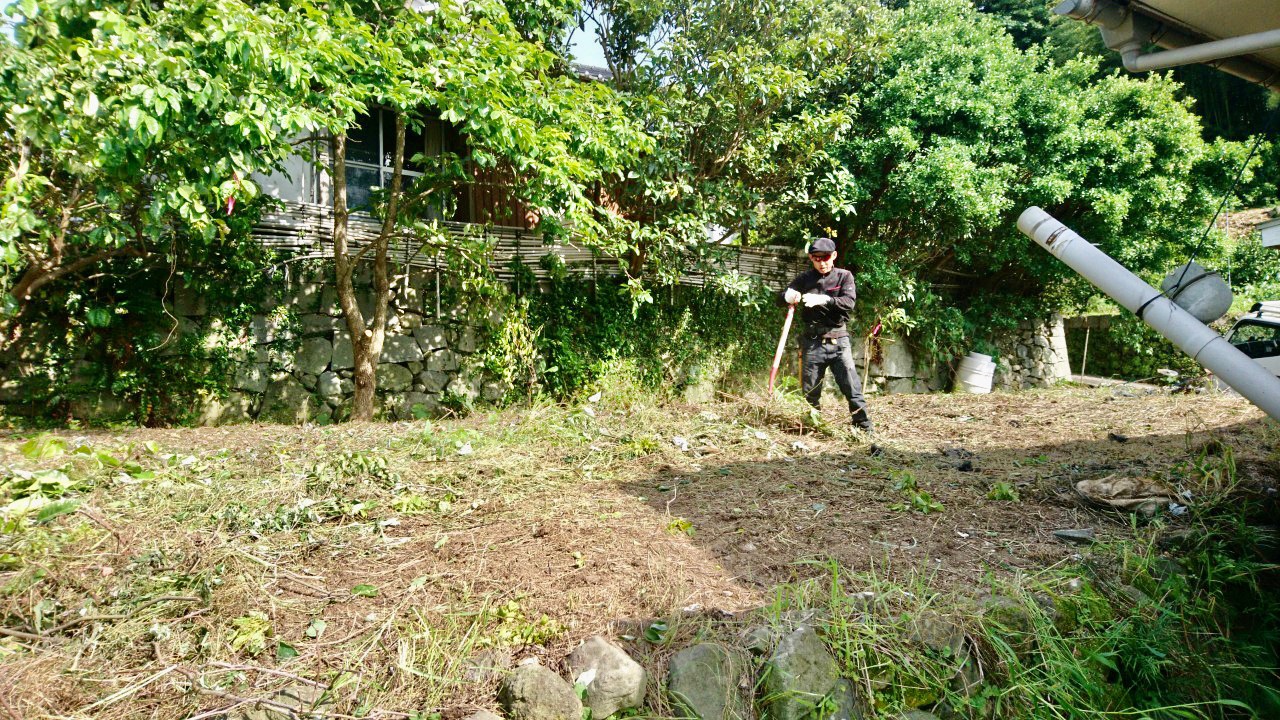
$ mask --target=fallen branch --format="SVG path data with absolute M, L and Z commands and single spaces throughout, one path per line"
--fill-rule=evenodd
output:
M 160 596 L 145 601 L 128 613 L 118 614 L 100 614 L 83 616 L 61 624 L 49 629 L 42 633 L 35 633 L 0 627 L 0 634 L 32 640 L 46 640 L 71 627 L 88 622 L 127 619 L 149 606 L 162 602 L 199 602 L 201 598 L 190 596 Z
M 258 666 L 233 664 L 215 661 L 209 664 L 212 666 L 219 669 L 231 671 L 254 671 L 283 677 L 307 684 L 322 688 L 329 688 L 328 684 L 304 678 L 300 676 L 282 671 Z
M 90 710 L 111 705 L 136 693 L 148 685 L 173 672 L 182 669 L 177 665 L 171 665 L 138 683 L 127 687 L 95 702 L 77 711 L 76 715 L 86 716 Z
M 123 549 L 125 544 L 119 532 L 109 523 L 104 519 L 99 517 L 84 506 L 77 508 L 77 512 L 87 517 L 94 522 L 101 526 L 112 534 L 116 540 L 117 544 L 117 550 Z
M 231 709 L 251 704 L 285 713 L 288 717 L 327 718 L 335 720 L 360 720 L 372 717 L 411 718 L 411 714 L 394 711 L 374 711 L 369 715 L 358 716 L 302 707 L 267 699 L 247 698 L 224 691 L 206 687 L 199 684 L 199 676 L 195 671 L 185 668 L 180 668 L 181 672 L 189 678 L 190 690 L 199 694 L 219 698 L 234 702 L 231 706 L 193 716 L 186 720 L 199 720 L 224 714 Z

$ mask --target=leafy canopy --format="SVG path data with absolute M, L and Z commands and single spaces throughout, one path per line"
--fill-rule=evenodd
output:
M 787 187 L 771 207 L 767 229 L 777 237 L 802 237 L 822 227 L 835 229 L 859 278 L 861 310 L 870 321 L 882 321 L 940 360 L 950 358 L 966 343 L 1061 306 L 1065 287 L 1078 299 L 1092 292 L 1064 266 L 1016 231 L 1016 216 L 1029 205 L 1040 205 L 1137 272 L 1158 272 L 1185 256 L 1241 148 L 1225 142 L 1211 147 L 1201 139 L 1199 122 L 1167 78 L 1136 79 L 1115 74 L 1096 79 L 1093 62 L 1081 58 L 1058 64 L 1037 48 L 1021 52 L 993 18 L 979 14 L 961 0 L 919 0 L 891 14 L 887 55 L 871 74 L 852 67 L 809 112 L 846 112 L 853 120 L 837 140 L 824 145 L 801 180 Z

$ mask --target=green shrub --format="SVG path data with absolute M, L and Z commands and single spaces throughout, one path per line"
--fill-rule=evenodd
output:
M 512 284 L 523 290 L 513 303 L 484 363 L 489 370 L 509 374 L 516 395 L 544 392 L 561 399 L 595 387 L 610 369 L 627 368 L 641 388 L 673 394 L 704 381 L 716 383 L 741 377 L 768 366 L 781 325 L 782 314 L 762 288 L 755 288 L 740 296 L 714 289 L 671 286 L 656 293 L 652 302 L 636 304 L 630 288 L 615 278 L 593 278 L 554 272 L 540 287 L 526 270 L 522 281 Z
M 1108 326 L 1090 330 L 1071 328 L 1067 330 L 1067 343 L 1072 372 L 1086 374 L 1130 380 L 1149 380 L 1161 377 L 1159 369 L 1171 369 L 1188 378 L 1204 374 L 1204 369 L 1166 339 L 1144 324 L 1134 314 L 1125 312 L 1111 317 Z

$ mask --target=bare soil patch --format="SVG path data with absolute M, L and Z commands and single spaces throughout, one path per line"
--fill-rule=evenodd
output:
M 1278 482 L 1277 426 L 1237 396 L 1136 394 L 1122 387 L 965 396 L 894 396 L 872 400 L 882 453 L 842 431 L 810 432 L 803 414 L 740 398 L 703 406 L 654 406 L 625 393 L 576 407 L 540 406 L 449 421 L 297 428 L 277 426 L 58 433 L 69 445 L 105 449 L 137 466 L 97 468 L 73 454 L 34 460 L 19 453 L 22 436 L 4 441 L 0 465 L 29 469 L 61 467 L 89 479 L 76 512 L 0 536 L 9 559 L 0 574 L 0 610 L 7 631 L 0 660 L 0 712 L 20 717 L 183 717 L 230 709 L 300 680 L 320 682 L 332 692 L 331 713 L 391 717 L 492 705 L 495 675 L 485 669 L 535 654 L 554 666 L 566 650 L 591 634 L 631 633 L 659 616 L 736 616 L 765 603 L 776 585 L 824 575 L 830 563 L 958 593 L 980 592 L 986 578 L 1032 572 L 1073 559 L 1079 549 L 1053 539 L 1053 529 L 1092 527 L 1103 540 L 1128 533 L 1129 517 L 1086 505 L 1072 489 L 1077 481 L 1115 474 L 1150 476 L 1175 484 L 1199 454 L 1229 448 L 1245 485 L 1258 488 Z M 264 650 L 235 649 L 238 619 L 259 611 L 271 625 Z M 844 427 L 835 404 L 828 400 L 830 426 Z M 921 493 L 937 505 L 927 512 L 912 503 Z M 990 498 L 999 483 L 1018 500 Z

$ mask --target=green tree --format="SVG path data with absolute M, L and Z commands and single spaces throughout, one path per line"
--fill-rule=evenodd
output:
M 1239 145 L 1223 144 L 1211 149 L 1200 138 L 1200 125 L 1167 78 L 1094 77 L 1094 65 L 1085 59 L 1055 64 L 1039 49 L 1021 52 L 995 22 L 959 0 L 921 0 L 893 14 L 889 32 L 894 40 L 883 63 L 870 75 L 856 68 L 844 76 L 843 93 L 831 93 L 855 119 L 852 128 L 824 149 L 824 157 L 788 195 L 796 202 L 774 205 L 769 228 L 779 237 L 797 236 L 822 226 L 834 228 L 860 279 L 861 310 L 906 334 L 939 360 L 950 357 L 967 338 L 979 337 L 1062 300 L 1046 298 L 1046 289 L 1064 282 L 1081 297 L 1091 292 L 1060 263 L 1025 239 L 1015 228 L 1016 215 L 1029 205 L 1041 205 L 1135 271 L 1157 271 L 1184 256 L 1227 176 L 1231 161 L 1241 157 Z
M 328 129 L 333 164 L 334 256 L 338 299 L 352 339 L 355 393 L 352 419 L 372 419 L 377 366 L 382 351 L 390 292 L 387 249 L 396 236 L 426 242 L 440 230 L 426 218 L 444 191 L 464 178 L 463 168 L 506 168 L 518 179 L 514 191 L 539 214 L 542 230 L 553 234 L 569 226 L 584 243 L 607 244 L 615 218 L 595 201 L 589 190 L 609 173 L 617 173 L 650 145 L 647 135 L 629 119 L 609 88 L 559 72 L 561 57 L 523 36 L 500 2 L 441 1 L 424 12 L 397 4 L 358 9 L 341 19 L 330 9 L 329 22 L 346 48 L 361 47 L 359 55 L 335 56 L 332 65 L 342 71 L 323 73 L 326 94 L 345 94 L 353 100 L 353 110 L 334 118 Z M 395 119 L 394 148 L 388 157 L 393 169 L 390 184 L 377 195 L 374 212 L 382 218 L 381 232 L 373 242 L 356 250 L 348 239 L 349 212 L 345 174 L 348 129 L 355 123 L 357 107 L 391 109 Z M 409 186 L 404 176 L 406 129 L 419 127 L 433 114 L 457 126 L 469 139 L 468 157 L 416 158 L 427 164 L 423 177 Z M 366 317 L 357 303 L 352 278 L 356 265 L 368 254 L 373 264 L 375 301 L 371 317 Z
M 1179 84 L 1178 95 L 1195 100 L 1195 112 L 1201 116 L 1205 139 L 1245 140 L 1249 136 L 1269 131 L 1267 115 L 1269 92 L 1263 87 L 1205 65 L 1193 64 L 1175 68 L 1170 71 Z M 1052 7 L 1058 3 L 1048 0 L 974 0 L 974 8 L 995 18 L 1023 51 L 1040 44 L 1049 45 L 1051 54 L 1060 61 L 1072 59 L 1081 54 L 1099 59 L 1099 76 L 1123 70 L 1119 54 L 1105 47 L 1097 27 L 1053 14 Z M 1151 46 L 1150 51 L 1159 51 L 1159 47 Z M 1277 136 L 1271 131 L 1269 140 Z
M 251 174 L 276 170 L 292 151 L 289 140 L 318 126 L 332 107 L 292 102 L 309 88 L 308 68 L 314 56 L 337 51 L 320 24 L 281 7 L 191 0 L 154 6 L 112 1 L 26 0 L 11 6 L 16 28 L 15 43 L 0 42 L 0 300 L 0 323 L 11 341 L 16 318 L 48 284 L 94 270 L 113 258 L 128 256 L 168 265 L 180 244 L 188 257 L 219 253 L 226 243 L 241 241 L 224 218 L 256 196 Z
M 617 87 L 627 94 L 631 110 L 655 137 L 656 147 L 609 193 L 632 225 L 630 276 L 670 283 L 684 269 L 705 262 L 714 270 L 714 247 L 707 244 L 708 226 L 719 226 L 745 237 L 753 234 L 762 201 L 789 182 L 824 144 L 837 137 L 849 120 L 846 108 L 819 103 L 833 68 L 868 67 L 880 39 L 875 29 L 880 6 L 872 2 L 831 3 L 814 0 L 754 2 L 698 0 L 666 0 L 640 3 L 627 0 L 591 0 L 584 4 L 584 15 L 596 27 Z
M 352 337 L 356 364 L 355 418 L 371 418 L 389 291 L 386 251 L 392 236 L 426 233 L 425 212 L 447 186 L 462 179 L 464 160 L 470 167 L 508 167 L 519 177 L 518 191 L 551 228 L 571 226 L 586 239 L 602 242 L 612 218 L 594 203 L 588 188 L 648 147 L 647 137 L 622 112 L 609 89 L 562 74 L 558 56 L 522 36 L 501 3 L 449 0 L 428 4 L 315 3 L 305 0 L 257 3 L 186 0 L 155 5 L 120 1 L 27 0 L 15 6 L 16 43 L 0 43 L 0 171 L 0 294 L 5 300 L 6 331 L 41 288 L 124 255 L 169 263 L 198 254 L 227 254 L 228 245 L 248 241 L 247 223 L 228 224 L 225 217 L 257 194 L 251 175 L 278 170 L 306 142 L 331 143 L 335 202 L 334 256 L 339 298 Z M 348 242 L 344 164 L 346 133 L 359 115 L 374 107 L 390 108 L 396 115 L 395 173 L 375 208 L 384 221 L 378 240 L 357 251 Z M 429 113 L 457 125 L 472 140 L 469 157 L 440 157 L 420 183 L 403 183 L 404 129 L 419 127 Z M 369 318 L 354 301 L 351 274 L 366 255 L 373 262 L 378 301 Z

